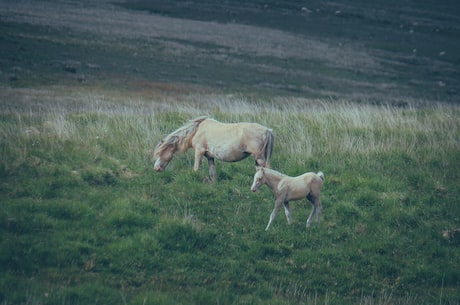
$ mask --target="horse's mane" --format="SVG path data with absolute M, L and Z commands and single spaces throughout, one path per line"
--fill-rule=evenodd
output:
M 188 122 L 171 133 L 164 138 L 155 149 L 154 155 L 160 155 L 166 149 L 172 145 L 175 145 L 177 150 L 184 152 L 189 146 L 189 141 L 191 137 L 193 137 L 200 123 L 207 119 L 211 118 L 208 116 L 200 116 Z

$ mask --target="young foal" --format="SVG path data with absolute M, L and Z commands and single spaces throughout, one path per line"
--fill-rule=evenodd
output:
M 275 198 L 275 205 L 270 217 L 266 230 L 268 229 L 275 218 L 282 204 L 284 204 L 285 213 L 289 225 L 292 221 L 289 204 L 289 201 L 294 200 L 298 200 L 306 197 L 311 202 L 313 209 L 307 220 L 306 225 L 307 229 L 311 225 L 312 219 L 315 214 L 317 215 L 317 223 L 320 223 L 321 209 L 320 194 L 323 184 L 325 178 L 323 172 L 313 173 L 312 171 L 296 177 L 291 177 L 278 172 L 274 170 L 257 166 L 256 171 L 251 189 L 254 193 L 261 186 L 265 184 L 273 191 Z

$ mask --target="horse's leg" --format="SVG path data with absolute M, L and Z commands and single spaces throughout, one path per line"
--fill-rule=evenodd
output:
M 208 160 L 209 170 L 210 177 L 212 182 L 215 182 L 216 180 L 216 173 L 215 162 L 214 158 L 207 157 Z
M 314 204 L 312 204 L 313 208 L 312 211 L 309 216 L 307 220 L 306 225 L 307 228 L 311 226 L 312 218 L 316 212 L 316 208 Z
M 197 149 L 195 149 L 195 155 L 194 166 L 194 170 L 196 173 L 199 169 L 201 164 L 201 160 L 204 154 L 204 153 Z
M 290 209 L 289 202 L 285 202 L 284 205 L 285 213 L 287 220 L 288 224 L 291 224 L 292 222 L 291 214 Z
M 316 213 L 316 221 L 319 225 L 322 211 L 322 206 L 320 201 L 319 194 L 318 196 L 310 194 L 307 197 L 308 199 L 311 203 L 313 207 L 313 209 L 310 215 L 307 220 L 307 225 L 305 226 L 309 227 L 310 226 L 313 219 L 313 217 Z
M 283 203 L 283 200 L 276 199 L 278 200 L 275 201 L 275 205 L 273 210 L 270 216 L 269 222 L 265 230 L 268 230 L 271 225 L 271 224 L 275 218 L 280 208 L 282 203 Z
M 316 212 L 316 208 L 317 208 L 314 200 L 310 194 L 307 197 L 307 198 L 310 202 L 313 208 L 307 220 L 306 225 L 307 228 L 310 227 L 312 220 L 312 219 Z
M 322 212 L 322 207 L 319 197 L 318 197 L 315 204 L 317 207 L 316 215 L 317 217 L 317 223 L 320 224 L 320 220 Z

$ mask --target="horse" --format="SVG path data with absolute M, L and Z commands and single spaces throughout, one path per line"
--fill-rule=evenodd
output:
M 269 161 L 272 153 L 274 142 L 274 135 L 272 129 L 256 123 L 243 122 L 237 123 L 223 123 L 207 116 L 202 116 L 194 119 L 185 124 L 162 139 L 157 145 L 154 151 L 154 156 L 156 159 L 154 166 L 154 170 L 159 172 L 164 170 L 173 157 L 175 152 L 186 152 L 189 148 L 193 148 L 195 153 L 194 166 L 193 168 L 195 172 L 199 170 L 202 158 L 206 156 L 209 166 L 209 174 L 212 182 L 216 181 L 215 159 L 227 162 L 234 162 L 242 160 L 251 155 L 253 156 L 257 166 L 269 167 Z
M 268 230 L 275 218 L 282 204 L 284 204 L 285 214 L 287 218 L 288 224 L 292 223 L 289 201 L 302 199 L 306 197 L 313 207 L 313 209 L 308 218 L 306 224 L 306 228 L 310 227 L 314 215 L 316 214 L 318 225 L 320 222 L 321 210 L 320 193 L 322 189 L 325 178 L 324 174 L 321 171 L 317 173 L 308 172 L 296 177 L 291 177 L 274 170 L 262 167 L 256 167 L 256 171 L 251 189 L 254 192 L 258 190 L 261 186 L 265 184 L 273 191 L 275 198 L 275 204 L 267 226 L 265 230 Z

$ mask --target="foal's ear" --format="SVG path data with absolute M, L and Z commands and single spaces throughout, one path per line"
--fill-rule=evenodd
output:
M 263 167 L 259 165 L 256 165 L 255 167 L 256 171 L 263 171 Z

